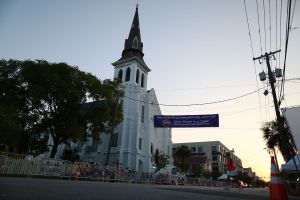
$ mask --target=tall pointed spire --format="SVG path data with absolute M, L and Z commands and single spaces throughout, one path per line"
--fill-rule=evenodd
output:
M 140 50 L 142 54 L 143 43 L 141 41 L 140 28 L 139 23 L 138 8 L 138 4 L 137 4 L 135 13 L 134 17 L 130 31 L 129 35 L 127 40 L 125 40 L 125 44 L 124 49 L 125 50 L 132 48 Z
M 122 54 L 122 56 L 117 62 L 113 63 L 113 65 L 123 61 L 128 60 L 133 58 L 137 59 L 138 62 L 144 66 L 147 71 L 151 71 L 150 70 L 145 63 L 143 59 L 144 54 L 143 51 L 143 44 L 141 40 L 140 27 L 139 22 L 138 7 L 138 3 L 136 6 L 136 10 L 134 16 L 129 34 L 127 39 L 125 39 L 124 48 Z

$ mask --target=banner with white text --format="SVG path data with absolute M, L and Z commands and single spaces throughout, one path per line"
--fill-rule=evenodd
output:
M 155 115 L 154 118 L 154 127 L 161 128 L 185 128 L 206 127 L 219 127 L 219 115 L 217 114 L 210 114 L 206 115 Z

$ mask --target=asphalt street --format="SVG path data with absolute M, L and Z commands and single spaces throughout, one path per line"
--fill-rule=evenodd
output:
M 118 200 L 122 199 L 137 200 L 174 200 L 178 199 L 183 200 L 194 200 L 198 199 L 213 200 L 224 200 L 253 199 L 257 200 L 264 199 L 268 199 L 268 191 L 249 189 L 251 190 L 243 189 L 242 191 L 238 191 L 238 189 L 232 189 L 229 191 L 224 191 L 223 188 L 210 188 L 190 186 L 155 185 L 119 183 L 108 183 L 88 181 L 55 180 L 49 179 L 36 179 L 0 177 L 0 200 L 64 200 L 68 199 L 75 200 L 87 200 L 91 199 L 104 200 Z

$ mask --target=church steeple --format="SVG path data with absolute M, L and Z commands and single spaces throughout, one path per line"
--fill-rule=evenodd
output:
M 137 4 L 133 21 L 131 27 L 130 32 L 128 37 L 125 41 L 124 49 L 122 54 L 126 53 L 128 50 L 132 50 L 133 49 L 138 51 L 139 55 L 142 58 L 144 54 L 143 53 L 143 44 L 141 40 L 140 30 L 139 21 L 138 10 L 138 6 Z
M 137 4 L 135 14 L 133 19 L 130 31 L 127 39 L 125 39 L 124 47 L 121 58 L 113 64 L 114 66 L 129 60 L 135 59 L 149 72 L 150 70 L 143 60 L 144 55 L 143 50 L 143 44 L 141 40 L 140 28 L 139 21 L 138 9 L 138 5 Z

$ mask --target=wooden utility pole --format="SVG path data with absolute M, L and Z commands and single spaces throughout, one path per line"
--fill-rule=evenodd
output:
M 253 60 L 264 59 L 266 60 L 268 72 L 269 83 L 271 87 L 273 99 L 276 115 L 278 127 L 278 131 L 280 134 L 283 133 L 284 125 L 284 121 L 282 117 L 281 116 L 278 103 L 276 92 L 274 84 L 275 82 L 275 78 L 270 65 L 270 60 L 269 56 L 273 55 L 279 52 L 280 52 L 280 50 L 276 50 L 278 51 L 267 53 L 264 54 L 266 55 L 262 55 L 253 59 Z M 278 166 L 278 162 L 276 154 L 274 149 L 274 153 L 276 160 L 277 168 Z
M 273 98 L 275 109 L 278 124 L 280 127 L 279 122 L 279 121 L 281 117 L 279 109 L 278 101 L 277 98 L 274 83 L 275 83 L 275 79 L 273 73 L 271 69 L 269 56 L 274 55 L 276 53 L 280 52 L 280 50 L 276 50 L 278 51 L 268 53 L 264 53 L 266 54 L 264 55 L 259 56 L 261 57 L 253 58 L 253 60 L 261 59 L 265 58 L 266 60 L 268 72 L 269 81 L 272 91 Z

